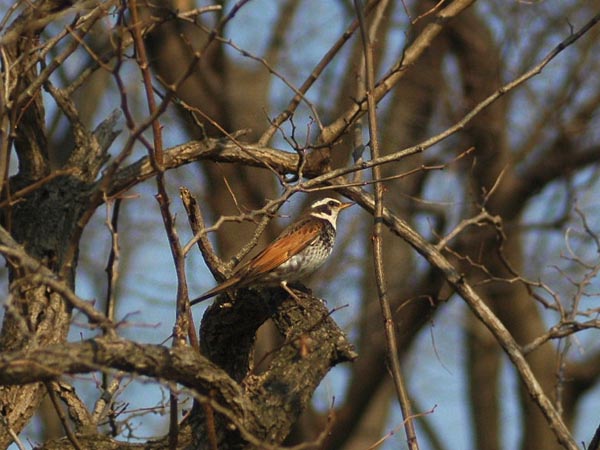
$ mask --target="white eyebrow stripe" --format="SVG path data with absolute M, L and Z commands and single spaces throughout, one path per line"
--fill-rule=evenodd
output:
M 335 230 L 336 228 L 336 214 L 334 213 L 328 214 L 324 212 L 318 212 L 316 211 L 311 213 L 311 216 L 321 219 L 326 220 L 332 225 Z
M 326 198 L 319 200 L 312 203 L 311 207 L 314 208 L 324 205 L 331 201 L 335 202 L 338 206 L 339 204 L 340 206 L 341 202 L 335 199 L 331 198 Z

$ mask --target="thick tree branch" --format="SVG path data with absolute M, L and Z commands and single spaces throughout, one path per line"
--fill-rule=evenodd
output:
M 274 443 L 281 442 L 306 406 L 318 384 L 331 367 L 341 362 L 353 360 L 356 354 L 345 336 L 330 316 L 329 312 L 320 299 L 299 292 L 296 299 L 290 299 L 282 289 L 263 290 L 260 295 L 251 290 L 239 290 L 232 304 L 228 298 L 220 297 L 206 312 L 201 325 L 201 352 L 224 370 L 233 378 L 244 385 L 261 418 L 260 429 L 256 429 L 256 435 Z M 273 320 L 279 332 L 285 339 L 283 344 L 271 352 L 267 369 L 263 365 L 263 361 L 258 361 L 258 369 L 264 372 L 257 376 L 252 360 L 257 329 L 269 318 Z
M 518 77 L 502 86 L 479 103 L 460 120 L 442 132 L 418 144 L 373 160 L 337 170 L 327 171 L 328 167 L 316 158 L 307 158 L 307 163 L 303 169 L 303 175 L 309 178 L 318 177 L 308 185 L 313 186 L 321 182 L 329 180 L 360 170 L 364 170 L 378 165 L 390 163 L 421 152 L 461 130 L 475 117 L 501 97 L 540 73 L 556 56 L 583 36 L 600 20 L 599 13 L 577 31 L 564 40 L 550 51 L 540 62 Z M 200 160 L 209 160 L 219 162 L 239 163 L 253 167 L 271 168 L 281 174 L 295 173 L 299 160 L 298 155 L 256 144 L 245 144 L 241 146 L 226 139 L 206 139 L 202 141 L 192 141 L 165 151 L 165 170 Z M 115 175 L 109 195 L 115 195 L 124 191 L 156 174 L 151 165 L 149 159 L 145 157 L 133 164 L 118 171 Z M 338 128 L 347 126 L 333 124 L 324 131 L 324 135 L 331 133 L 335 134 L 339 132 Z M 465 8 L 469 2 L 457 3 L 456 8 Z M 358 111 L 366 111 L 366 101 L 358 107 Z M 381 85 L 375 91 L 375 97 L 379 100 Z M 594 152 L 587 152 L 585 160 L 589 161 L 589 155 Z M 339 120 L 348 124 L 348 117 Z M 102 178 L 96 185 L 103 186 Z M 439 12 L 444 18 L 447 12 Z M 407 64 L 406 57 L 403 64 Z
M 193 141 L 165 150 L 163 163 L 165 170 L 174 168 L 200 160 L 208 160 L 218 162 L 237 163 L 253 167 L 265 168 L 269 166 L 281 173 L 291 173 L 297 165 L 298 156 L 284 151 L 252 144 L 244 144 L 243 148 L 227 139 L 206 139 L 201 141 Z M 148 157 L 144 157 L 131 165 L 117 171 L 111 184 L 109 195 L 114 196 L 150 178 L 156 174 Z M 315 175 L 319 172 L 314 168 L 304 174 Z M 103 186 L 103 178 L 97 182 L 97 186 Z
M 249 297 L 229 307 L 216 303 L 209 311 L 210 323 L 228 319 L 238 324 L 253 310 L 264 312 L 263 320 L 272 314 L 279 329 L 286 337 L 284 344 L 273 351 L 269 367 L 264 374 L 247 376 L 242 384 L 238 384 L 223 370 L 190 347 L 168 348 L 160 345 L 140 344 L 118 338 L 101 337 L 76 343 L 57 344 L 22 352 L 0 354 L 0 385 L 20 385 L 41 381 L 53 380 L 62 374 L 73 374 L 112 370 L 117 370 L 134 375 L 146 376 L 169 385 L 182 385 L 192 390 L 195 397 L 204 403 L 208 402 L 218 413 L 234 423 L 244 439 L 257 443 L 256 439 L 276 444 L 281 442 L 300 413 L 310 400 L 312 393 L 322 378 L 334 364 L 355 358 L 355 354 L 319 299 L 299 294 L 299 299 L 285 299 L 275 290 L 268 298 L 269 307 L 265 309 L 258 297 Z M 222 321 L 217 336 L 209 338 L 212 328 L 202 337 L 210 344 L 221 344 L 224 336 L 231 334 L 233 339 L 241 340 L 240 330 L 230 326 L 223 330 Z M 232 347 L 208 350 L 214 356 L 214 350 L 237 355 L 240 349 Z M 256 320 L 246 338 L 251 340 L 262 320 Z M 281 389 L 278 384 L 283 379 L 287 380 L 285 389 Z M 197 415 L 191 415 L 191 421 L 197 420 Z M 182 432 L 190 433 L 184 426 Z
M 80 342 L 57 344 L 23 352 L 5 353 L 0 356 L 0 385 L 22 385 L 40 381 L 50 381 L 63 374 L 77 374 L 108 370 L 118 370 L 132 374 L 142 375 L 183 385 L 204 396 L 213 388 L 221 393 L 220 398 L 229 399 L 237 398 L 235 402 L 226 404 L 234 411 L 240 412 L 240 405 L 243 400 L 242 391 L 225 372 L 190 347 L 170 348 L 158 345 L 136 343 L 124 339 L 101 337 Z

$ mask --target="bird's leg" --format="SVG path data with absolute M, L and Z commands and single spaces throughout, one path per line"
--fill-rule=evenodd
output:
M 293 298 L 297 301 L 300 301 L 299 297 L 296 295 L 288 285 L 287 281 L 281 281 L 280 285 L 282 289 L 283 289 Z

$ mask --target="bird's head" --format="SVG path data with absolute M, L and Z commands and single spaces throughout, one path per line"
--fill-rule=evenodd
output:
M 353 202 L 349 202 L 345 203 L 333 198 L 323 198 L 312 203 L 310 209 L 310 215 L 317 218 L 324 219 L 330 222 L 333 227 L 336 228 L 336 223 L 338 215 L 341 211 L 353 205 Z

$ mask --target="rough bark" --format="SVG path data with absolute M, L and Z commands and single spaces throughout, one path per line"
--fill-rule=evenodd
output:
M 356 200 L 369 215 L 373 213 L 373 197 L 339 177 L 372 167 L 373 162 L 349 163 L 355 148 L 351 129 L 365 111 L 364 90 L 355 72 L 363 56 L 359 42 L 352 42 L 350 33 L 339 38 L 323 66 L 296 68 L 307 81 L 294 87 L 326 121 L 318 139 L 316 124 L 303 145 L 298 133 L 284 145 L 257 144 L 261 131 L 268 127 L 272 67 L 283 70 L 290 55 L 286 38 L 304 39 L 290 33 L 303 2 L 287 0 L 278 11 L 264 65 L 248 66 L 230 57 L 224 28 L 235 25 L 235 8 L 253 4 L 241 2 L 210 17 L 202 14 L 184 16 L 194 4 L 185 0 L 150 5 L 143 2 L 107 2 L 118 24 L 102 57 L 86 46 L 91 71 L 100 70 L 114 80 L 126 73 L 120 65 L 132 61 L 129 7 L 140 7 L 144 38 L 151 60 L 135 62 L 154 71 L 156 92 L 187 102 L 176 106 L 192 140 L 166 150 L 160 167 L 143 130 L 151 121 L 136 129 L 135 83 L 119 85 L 112 93 L 120 100 L 130 135 L 109 166 L 105 154 L 115 137 L 116 114 L 95 131 L 88 129 L 71 87 L 57 89 L 50 74 L 83 42 L 92 26 L 107 15 L 107 9 L 82 10 L 59 42 L 40 36 L 47 23 L 64 18 L 78 2 L 38 0 L 12 12 L 20 15 L 2 34 L 2 84 L 2 93 L 0 138 L 0 172 L 3 176 L 0 251 L 7 259 L 11 283 L 0 339 L 0 428 L 18 434 L 32 417 L 47 389 L 58 389 L 58 375 L 120 371 L 176 389 L 183 387 L 195 397 L 195 407 L 179 425 L 171 420 L 172 434 L 141 444 L 126 444 L 102 435 L 87 409 L 74 393 L 62 398 L 73 417 L 74 431 L 82 448 L 173 448 L 208 448 L 214 444 L 206 437 L 215 433 L 217 448 L 255 448 L 281 444 L 306 408 L 318 383 L 332 366 L 356 356 L 322 302 L 307 294 L 291 300 L 278 291 L 239 291 L 235 302 L 223 297 L 207 310 L 201 325 L 201 354 L 187 346 L 170 348 L 119 339 L 119 328 L 95 306 L 73 295 L 80 237 L 92 213 L 108 198 L 121 195 L 140 183 L 191 162 L 201 161 L 202 197 L 211 219 L 236 214 L 244 226 L 232 222 L 216 230 L 218 253 L 228 259 L 255 236 L 256 211 L 276 196 L 280 185 L 293 193 L 333 186 L 343 195 Z M 579 141 L 581 133 L 597 114 L 599 94 L 582 100 L 571 94 L 583 86 L 586 59 L 594 59 L 593 39 L 583 44 L 560 94 L 543 99 L 570 118 L 553 128 L 556 115 L 544 113 L 539 121 L 542 125 L 518 151 L 508 147 L 511 110 L 498 87 L 515 70 L 505 65 L 501 40 L 490 31 L 490 21 L 467 0 L 446 3 L 420 2 L 416 22 L 406 25 L 414 34 L 387 68 L 387 44 L 397 37 L 397 20 L 414 6 L 402 3 L 381 22 L 374 51 L 382 77 L 376 88 L 385 157 L 386 208 L 383 221 L 389 229 L 384 253 L 401 350 L 405 352 L 444 299 L 450 296 L 446 284 L 462 296 L 473 312 L 467 323 L 471 404 L 475 447 L 497 449 L 504 434 L 499 413 L 504 397 L 496 394 L 502 349 L 522 379 L 523 448 L 574 448 L 568 429 L 581 398 L 599 379 L 598 353 L 590 352 L 576 363 L 557 353 L 552 339 L 530 352 L 524 347 L 549 331 L 524 279 L 526 261 L 518 228 L 525 202 L 554 180 L 566 178 L 570 189 L 578 189 L 570 174 L 599 161 L 600 151 L 591 132 Z M 317 439 L 317 446 L 335 448 L 367 445 L 381 436 L 388 407 L 386 345 L 370 279 L 372 262 L 342 256 L 363 280 L 362 304 L 350 306 L 358 312 L 357 341 L 362 357 L 354 364 L 343 402 L 337 399 L 334 422 L 314 410 L 304 418 L 309 427 L 296 430 L 294 444 Z M 474 108 L 495 91 L 497 100 L 457 127 L 460 132 L 432 150 L 428 142 L 403 151 Z M 429 165 L 454 172 L 461 185 L 448 205 L 428 202 L 435 171 Z M 74 307 L 105 335 L 84 342 L 65 343 Z M 73 143 L 55 158 L 57 136 L 46 130 L 45 101 L 53 101 L 68 125 L 57 141 Z M 466 227 L 443 246 L 432 244 L 447 232 L 449 223 L 483 213 L 486 219 Z M 151 154 L 130 165 L 122 163 L 136 142 Z M 327 83 L 329 105 L 306 90 L 314 81 Z M 349 238 L 357 246 L 368 247 L 368 229 L 356 227 Z M 273 325 L 269 345 L 258 350 L 257 333 L 268 322 Z M 72 448 L 72 437 L 44 443 L 41 448 Z M 7 180 L 11 149 L 19 160 L 18 174 Z M 277 232 L 273 226 L 257 240 L 260 246 Z M 193 61 L 198 64 L 183 83 L 177 81 Z M 456 154 L 472 146 L 470 157 L 455 161 Z M 190 109 L 202 113 L 198 123 L 189 122 Z M 11 442 L 8 433 L 0 433 L 0 447 Z M 367 15 L 377 10 L 378 1 L 368 2 Z M 348 8 L 343 19 L 352 22 L 356 12 Z M 562 362 L 558 392 L 556 358 Z M 296 107 L 292 101 L 282 112 L 282 117 Z M 560 394 L 561 408 L 557 413 L 555 392 Z M 425 266 L 415 257 L 414 249 L 425 258 Z M 344 55 L 334 48 L 354 47 Z M 346 270 L 336 261 L 331 271 Z M 588 243 L 598 242 L 590 231 Z M 244 135 L 233 131 L 250 127 Z M 536 43 L 534 55 L 544 46 Z
M 204 357 L 191 347 L 168 348 L 160 345 L 141 344 L 117 338 L 98 338 L 77 343 L 62 343 L 28 351 L 6 353 L 0 356 L 0 384 L 20 386 L 35 382 L 52 380 L 61 374 L 73 374 L 116 370 L 184 386 L 194 395 L 198 403 L 181 428 L 178 448 L 210 448 L 210 443 L 205 440 L 208 425 L 202 420 L 203 410 L 199 404 L 209 405 L 215 412 L 219 448 L 256 448 L 262 443 L 277 445 L 284 439 L 311 398 L 313 391 L 330 368 L 339 363 L 354 360 L 356 354 L 320 299 L 305 294 L 296 299 L 288 298 L 275 291 L 262 296 L 249 292 L 240 293 L 234 305 L 227 299 L 214 303 L 205 314 L 204 323 L 214 325 L 205 327 L 202 339 Z M 284 338 L 284 343 L 274 351 L 268 368 L 260 375 L 255 375 L 243 348 L 252 348 L 258 327 L 271 316 Z M 67 438 L 45 445 L 39 448 L 70 448 L 71 444 Z M 116 448 L 116 442 L 97 437 L 105 448 Z M 164 440 L 146 444 L 151 448 L 166 448 Z M 83 435 L 84 442 L 93 438 Z

